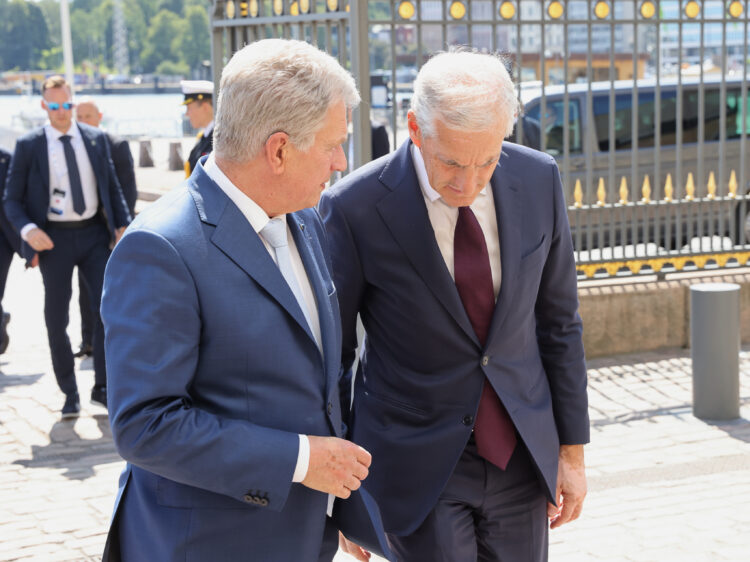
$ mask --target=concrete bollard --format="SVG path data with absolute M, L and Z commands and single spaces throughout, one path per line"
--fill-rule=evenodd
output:
M 154 163 L 152 155 L 152 149 L 150 140 L 139 140 L 139 167 L 154 167 Z
M 692 365 L 693 393 L 693 415 L 701 419 L 718 420 L 735 419 L 739 417 L 739 363 L 740 341 L 740 285 L 731 283 L 703 283 L 690 285 L 690 338 Z
M 182 156 L 182 146 L 180 141 L 176 141 L 174 142 L 170 142 L 169 149 L 169 170 L 175 171 L 178 170 L 184 170 L 184 160 Z

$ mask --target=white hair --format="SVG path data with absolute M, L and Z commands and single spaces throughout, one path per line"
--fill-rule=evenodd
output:
M 463 131 L 485 131 L 492 127 L 502 126 L 504 138 L 512 133 L 515 119 L 519 113 L 520 105 L 511 79 L 502 56 L 461 48 L 447 52 L 442 52 L 434 56 L 422 66 L 415 81 L 411 107 L 416 115 L 417 123 L 425 136 L 434 136 L 436 119 L 451 128 Z
M 236 162 L 243 162 L 255 157 L 272 134 L 282 131 L 288 134 L 292 143 L 303 152 L 309 149 L 323 124 L 328 108 L 342 101 L 348 109 L 358 106 L 360 99 L 353 77 L 331 56 L 305 42 L 280 39 L 265 39 L 248 45 L 234 54 L 223 70 L 220 84 L 214 133 L 214 150 L 218 156 Z

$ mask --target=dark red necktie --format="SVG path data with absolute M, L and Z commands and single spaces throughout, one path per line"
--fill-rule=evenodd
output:
M 462 302 L 481 345 L 485 345 L 495 305 L 492 276 L 488 252 L 484 236 L 476 217 L 469 207 L 459 207 L 458 219 L 456 224 L 454 242 L 454 272 L 455 282 Z M 507 411 L 486 377 L 475 422 L 474 433 L 478 451 L 481 456 L 501 469 L 505 469 L 516 444 L 515 429 Z

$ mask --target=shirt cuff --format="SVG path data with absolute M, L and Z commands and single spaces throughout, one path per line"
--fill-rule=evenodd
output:
M 30 231 L 39 227 L 34 223 L 27 223 L 20 231 L 20 235 L 23 240 L 27 242 L 27 236 Z
M 302 482 L 306 478 L 309 466 L 310 454 L 310 447 L 308 437 L 305 435 L 299 434 L 299 448 L 298 457 L 292 481 L 294 483 Z

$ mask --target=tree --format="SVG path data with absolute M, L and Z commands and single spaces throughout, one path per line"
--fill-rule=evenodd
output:
M 141 53 L 141 60 L 145 72 L 153 72 L 159 63 L 166 60 L 179 61 L 181 57 L 177 51 L 177 40 L 181 31 L 180 26 L 181 18 L 169 10 L 161 10 L 153 19 L 147 33 L 147 37 L 145 46 Z
M 50 48 L 51 44 L 46 22 L 43 14 L 37 3 L 28 3 L 23 0 L 12 0 L 4 6 L 2 24 L 2 41 L 0 45 L 0 57 L 4 68 L 33 69 L 40 58 L 43 50 Z
M 186 23 L 184 31 L 178 38 L 178 49 L 190 69 L 195 69 L 200 67 L 202 61 L 210 58 L 210 31 L 208 15 L 204 8 L 197 6 L 193 6 L 186 9 Z

